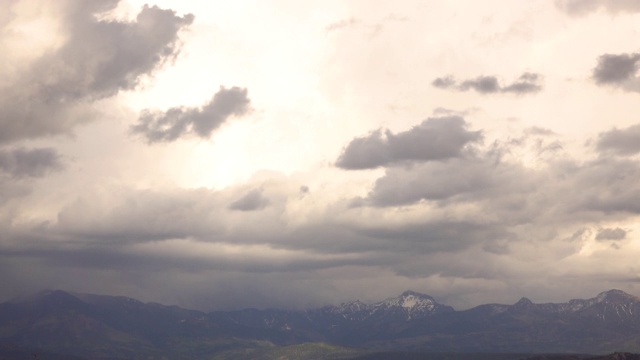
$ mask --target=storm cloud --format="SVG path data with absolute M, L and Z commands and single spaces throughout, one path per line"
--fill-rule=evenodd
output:
M 471 79 L 459 81 L 453 77 L 449 76 L 438 78 L 432 81 L 432 86 L 442 89 L 461 91 L 473 90 L 479 93 L 484 94 L 504 93 L 521 94 L 538 93 L 542 88 L 541 83 L 541 75 L 527 72 L 522 74 L 518 79 L 510 84 L 502 85 L 496 76 L 481 76 Z
M 468 125 L 462 117 L 456 116 L 429 118 L 411 129 L 397 134 L 387 131 L 378 130 L 366 136 L 353 139 L 343 150 L 336 163 L 338 167 L 351 170 L 368 169 L 395 164 L 409 162 L 418 162 L 440 160 L 457 157 L 461 155 L 466 145 L 480 141 L 482 136 L 480 131 L 471 131 L 467 130 Z
M 0 106 L 3 110 L 0 116 L 0 143 L 69 132 L 77 125 L 93 118 L 86 106 L 95 101 L 112 97 L 121 91 L 135 88 L 143 76 L 151 74 L 168 60 L 174 59 L 179 49 L 178 33 L 193 21 L 193 15 L 177 16 L 174 11 L 161 9 L 155 6 L 144 6 L 133 22 L 101 19 L 100 16 L 118 6 L 118 0 L 102 1 L 101 0 L 56 2 L 48 4 L 60 13 L 61 32 L 65 40 L 61 47 L 43 53 L 31 62 L 18 63 L 15 73 L 0 85 Z M 3 29 L 10 34 L 11 28 Z
M 229 89 L 222 88 L 215 94 L 209 102 L 200 108 L 175 107 L 163 112 L 147 110 L 142 113 L 137 124 L 131 127 L 131 133 L 142 135 L 149 143 L 174 141 L 187 134 L 192 134 L 202 138 L 206 138 L 232 116 L 241 116 L 249 110 L 250 101 L 247 95 L 247 89 L 233 87 Z

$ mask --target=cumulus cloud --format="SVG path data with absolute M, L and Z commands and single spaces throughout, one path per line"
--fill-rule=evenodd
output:
M 31 149 L 19 148 L 15 148 L 10 150 L 0 149 L 0 170 L 14 178 L 31 177 L 42 177 L 51 171 L 60 170 L 62 167 L 62 162 L 59 155 L 54 149 L 48 148 Z
M 541 83 L 541 75 L 527 72 L 522 74 L 518 79 L 510 84 L 502 85 L 496 76 L 481 76 L 471 79 L 458 81 L 452 76 L 437 78 L 431 82 L 433 86 L 442 89 L 462 91 L 474 90 L 482 94 L 504 93 L 521 94 L 526 94 L 539 92 L 542 88 Z
M 597 85 L 616 86 L 628 91 L 640 92 L 640 79 L 637 75 L 640 65 L 640 53 L 634 53 L 630 54 L 607 54 L 601 55 L 598 59 L 598 64 L 593 70 L 592 76 Z
M 456 116 L 430 118 L 409 130 L 395 134 L 389 131 L 379 130 L 371 133 L 367 136 L 353 139 L 343 150 L 336 163 L 338 167 L 351 170 L 360 169 L 370 169 L 382 166 L 407 162 L 416 162 L 440 160 L 462 156 L 461 155 L 466 145 L 480 141 L 482 137 L 481 132 L 467 130 L 468 125 L 462 117 Z
M 60 47 L 45 52 L 34 60 L 14 69 L 9 83 L 0 84 L 0 106 L 3 110 L 0 116 L 0 142 L 6 142 L 68 132 L 76 125 L 87 120 L 88 115 L 76 113 L 78 109 L 97 100 L 112 97 L 120 91 L 134 89 L 143 76 L 151 74 L 166 61 L 175 57 L 179 49 L 178 32 L 193 22 L 193 15 L 177 16 L 174 11 L 161 9 L 155 6 L 144 6 L 133 22 L 101 19 L 100 15 L 114 9 L 118 5 L 118 0 L 100 1 L 91 0 L 50 3 L 60 12 L 60 23 L 65 41 Z M 4 31 L 11 31 L 6 23 Z
M 640 11 L 640 2 L 633 0 L 556 0 L 556 6 L 563 11 L 571 15 L 584 15 L 600 9 L 604 9 L 610 13 L 629 12 L 636 12 Z
M 411 167 L 388 167 L 382 177 L 378 179 L 366 197 L 356 199 L 356 206 L 389 207 L 423 205 L 444 209 L 465 204 L 474 208 L 484 209 L 484 213 L 500 216 L 502 221 L 535 221 L 536 212 L 544 212 L 548 216 L 554 214 L 556 222 L 566 218 L 572 221 L 598 214 L 602 219 L 632 216 L 640 213 L 640 188 L 634 182 L 640 175 L 640 163 L 634 160 L 605 157 L 579 164 L 573 160 L 553 161 L 554 155 L 541 160 L 545 167 L 537 171 L 524 165 L 507 153 L 521 144 L 514 143 L 504 144 L 500 151 L 492 150 L 464 158 L 449 160 L 445 162 L 432 162 L 416 164 Z M 555 185 L 545 187 L 542 191 L 538 189 L 539 184 L 552 179 Z M 577 192 L 571 189 L 590 189 L 589 191 Z M 528 140 L 538 147 L 539 140 Z
M 623 129 L 614 129 L 601 133 L 597 140 L 596 147 L 598 151 L 604 154 L 613 154 L 625 156 L 636 154 L 640 152 L 640 123 Z
M 141 134 L 149 143 L 174 141 L 187 134 L 192 134 L 204 138 L 210 137 L 211 133 L 231 117 L 245 114 L 249 109 L 250 100 L 247 96 L 247 89 L 235 87 L 228 89 L 222 87 L 212 98 L 209 102 L 200 108 L 175 107 L 163 112 L 147 110 L 142 113 L 137 124 L 131 127 L 132 134 Z

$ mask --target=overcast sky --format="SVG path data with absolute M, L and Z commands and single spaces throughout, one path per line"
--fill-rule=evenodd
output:
M 587 298 L 614 287 L 640 296 L 640 2 L 634 0 L 295 1 L 158 1 L 149 4 L 136 0 L 0 0 L 0 301 L 47 288 L 118 295 L 206 310 L 251 307 L 307 308 L 351 300 L 377 301 L 412 288 L 460 310 L 486 302 L 514 303 L 523 295 L 540 302 Z

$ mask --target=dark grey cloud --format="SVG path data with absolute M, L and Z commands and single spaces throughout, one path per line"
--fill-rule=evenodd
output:
M 263 192 L 262 189 L 254 189 L 239 199 L 233 202 L 229 206 L 229 210 L 248 211 L 253 211 L 262 209 L 268 206 L 270 203 L 269 199 L 263 196 Z
M 63 207 L 58 213 L 55 223 L 47 223 L 30 233 L 36 238 L 50 234 L 74 243 L 78 241 L 89 244 L 101 244 L 105 246 L 114 246 L 118 244 L 144 243 L 154 241 L 194 238 L 204 240 L 211 236 L 215 236 L 225 231 L 226 226 L 222 221 L 221 213 L 226 199 L 221 198 L 219 193 L 202 189 L 165 191 L 142 190 L 138 191 L 129 189 L 118 191 L 106 197 L 99 196 L 99 194 L 83 196 Z
M 640 12 L 640 3 L 635 0 L 556 0 L 556 6 L 561 10 L 571 15 L 584 15 L 603 8 L 604 9 L 611 13 L 628 12 Z
M 94 101 L 111 97 L 121 91 L 135 88 L 143 76 L 150 75 L 165 62 L 174 58 L 179 50 L 178 32 L 193 22 L 193 15 L 177 16 L 175 12 L 145 5 L 132 22 L 101 19 L 100 15 L 115 8 L 119 0 L 90 0 L 82 1 L 54 2 L 52 6 L 60 7 L 62 30 L 66 39 L 65 43 L 55 50 L 47 52 L 24 68 L 18 70 L 16 80 L 0 87 L 0 106 L 3 110 L 0 116 L 0 142 L 6 142 L 68 132 L 76 125 L 90 118 L 87 114 L 77 114 L 78 108 L 89 105 Z
M 640 152 L 640 123 L 623 129 L 613 129 L 599 134 L 596 145 L 597 150 L 603 154 L 629 155 L 633 155 Z
M 606 241 L 607 240 L 624 240 L 627 234 L 627 231 L 621 228 L 617 227 L 618 228 L 604 228 L 599 230 L 596 236 L 596 240 Z
M 494 76 L 481 76 L 474 79 L 466 80 L 462 82 L 458 85 L 459 90 L 466 91 L 472 89 L 478 92 L 483 93 L 494 93 L 499 92 L 501 88 L 496 77 Z M 441 88 L 446 88 L 445 86 Z M 435 86 L 435 80 L 434 83 Z
M 8 256 L 45 259 L 47 265 L 58 267 L 67 267 L 89 269 L 109 269 L 155 271 L 171 270 L 194 271 L 200 272 L 211 270 L 251 273 L 256 272 L 288 272 L 305 271 L 349 265 L 369 265 L 379 263 L 379 259 L 374 256 L 358 254 L 354 256 L 336 257 L 311 256 L 291 257 L 276 259 L 264 258 L 256 255 L 235 257 L 222 253 L 199 257 L 181 255 L 174 252 L 159 253 L 153 254 L 132 252 L 130 248 L 108 248 L 97 246 L 74 247 L 76 248 L 28 248 L 17 250 L 0 248 L 0 258 Z
M 573 187 L 581 189 L 589 189 L 582 193 L 572 196 L 571 211 L 594 211 L 599 213 L 601 217 L 610 216 L 622 217 L 635 214 L 640 214 L 640 187 L 637 183 L 636 179 L 640 178 L 640 162 L 635 160 L 610 158 L 606 157 L 586 163 L 578 169 L 574 170 Z
M 393 252 L 423 253 L 444 252 L 453 252 L 461 250 L 470 246 L 485 243 L 490 243 L 495 240 L 507 238 L 511 236 L 500 224 L 475 223 L 471 221 L 450 221 L 428 222 L 398 227 L 384 226 L 373 226 L 360 230 L 366 235 L 375 239 L 384 239 L 386 244 L 393 247 Z
M 468 125 L 462 117 L 456 116 L 430 118 L 407 131 L 394 134 L 389 131 L 382 132 L 381 130 L 371 133 L 367 136 L 353 139 L 343 150 L 336 163 L 338 167 L 351 170 L 360 169 L 367 169 L 407 162 L 420 162 L 449 159 L 461 156 L 466 145 L 480 141 L 482 136 L 480 131 L 471 131 L 467 130 Z
M 522 74 L 517 80 L 510 84 L 505 85 L 501 85 L 496 76 L 481 76 L 471 79 L 461 81 L 457 81 L 453 76 L 448 76 L 434 79 L 432 83 L 433 86 L 442 89 L 448 89 L 462 91 L 474 90 L 482 94 L 504 93 L 523 94 L 534 93 L 538 92 L 542 89 L 541 82 L 541 75 L 527 72 Z
M 175 107 L 163 112 L 146 110 L 141 114 L 137 124 L 131 127 L 132 133 L 142 135 L 149 143 L 174 141 L 184 135 L 191 134 L 204 138 L 209 137 L 212 132 L 233 116 L 241 116 L 249 110 L 250 104 L 246 89 L 235 87 L 228 89 L 222 87 L 212 98 L 209 102 L 200 108 Z
M 3 172 L 15 178 L 30 177 L 41 177 L 52 171 L 59 170 L 63 168 L 61 157 L 54 149 L 48 148 L 29 149 L 21 148 L 15 148 L 10 150 L 0 149 L 0 172 Z
M 432 85 L 437 88 L 446 89 L 451 88 L 456 86 L 456 81 L 453 77 L 449 75 L 445 77 L 437 78 L 432 81 Z
M 617 86 L 629 91 L 635 91 L 640 92 L 639 79 L 637 75 L 640 65 L 640 53 L 634 53 L 630 54 L 604 54 L 599 57 L 597 66 L 593 70 L 593 78 L 597 84 L 604 85 Z
M 495 185 L 496 169 L 489 163 L 483 160 L 473 159 L 456 159 L 445 162 L 431 162 L 410 167 L 395 167 L 387 169 L 385 175 L 377 180 L 365 202 L 374 206 L 394 206 L 412 204 L 422 200 L 442 201 L 458 196 L 462 196 L 485 191 L 490 187 Z

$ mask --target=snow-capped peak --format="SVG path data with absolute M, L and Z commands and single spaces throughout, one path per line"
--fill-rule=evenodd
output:
M 452 308 L 438 304 L 433 298 L 427 295 L 411 291 L 405 291 L 399 297 L 390 298 L 378 303 L 372 305 L 374 312 L 391 311 L 391 312 L 400 311 L 405 314 L 406 318 L 409 319 L 431 315 L 442 310 L 452 310 Z
M 411 291 L 406 291 L 398 297 L 388 299 L 380 303 L 392 307 L 401 307 L 406 309 L 421 308 L 427 307 L 432 308 L 437 304 L 433 298 L 427 295 L 418 293 Z
M 347 319 L 357 319 L 367 318 L 373 316 L 401 316 L 406 318 L 407 320 L 429 316 L 441 311 L 454 311 L 451 307 L 439 304 L 430 296 L 412 291 L 405 291 L 400 296 L 391 298 L 372 304 L 366 304 L 358 300 L 350 302 L 344 303 L 337 307 L 331 307 L 330 311 L 335 314 L 338 314 Z

